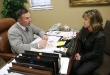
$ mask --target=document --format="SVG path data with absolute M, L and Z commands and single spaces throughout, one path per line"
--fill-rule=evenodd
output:
M 53 48 L 45 49 L 41 49 L 31 48 L 30 51 L 40 52 L 53 53 L 55 48 L 51 49 Z
M 12 67 L 12 62 L 17 62 L 15 60 L 15 59 L 11 62 L 6 64 L 1 70 L 0 68 L 0 75 L 7 75 L 8 73 L 8 71 L 6 71 L 10 68 L 8 67 Z
M 60 73 L 63 74 L 67 74 L 68 67 L 69 63 L 69 58 L 67 57 L 61 57 L 61 64 Z
M 56 48 L 57 48 L 57 43 L 61 37 L 53 36 L 48 36 L 48 39 L 46 47 L 43 49 Z M 36 38 L 33 42 L 30 43 L 33 44 L 38 42 L 43 39 L 40 37 Z
M 72 37 L 76 37 L 76 32 L 71 31 L 67 32 L 61 31 L 51 31 L 47 32 L 47 35 L 58 36 L 62 36 L 66 38 L 70 38 L 71 40 Z

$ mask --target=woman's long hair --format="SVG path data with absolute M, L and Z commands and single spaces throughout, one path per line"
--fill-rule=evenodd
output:
M 96 9 L 91 9 L 93 10 L 88 10 L 85 12 L 84 13 L 82 16 L 84 18 L 85 17 L 89 17 L 90 19 L 90 28 L 91 28 L 93 33 L 96 33 L 103 30 L 103 26 L 102 28 L 103 24 L 103 19 L 100 12 Z

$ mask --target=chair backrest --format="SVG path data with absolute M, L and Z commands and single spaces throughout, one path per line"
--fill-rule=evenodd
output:
M 9 28 L 16 22 L 13 18 L 4 18 L 6 19 L 1 19 L 0 22 L 0 53 L 12 53 L 11 48 L 9 42 L 7 33 Z
M 104 50 L 105 53 L 109 55 L 110 55 L 110 20 L 107 20 L 105 25 L 104 32 L 104 33 L 106 37 L 106 44 Z

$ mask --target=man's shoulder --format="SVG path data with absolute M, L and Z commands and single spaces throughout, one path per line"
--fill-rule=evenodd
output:
M 9 28 L 8 33 L 13 32 L 17 32 L 15 31 L 19 28 L 17 28 L 17 23 L 14 24 Z

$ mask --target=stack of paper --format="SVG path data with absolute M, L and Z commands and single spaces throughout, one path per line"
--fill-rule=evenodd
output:
M 61 57 L 61 64 L 60 73 L 63 74 L 67 74 L 68 66 L 69 62 L 69 58 L 67 57 Z

